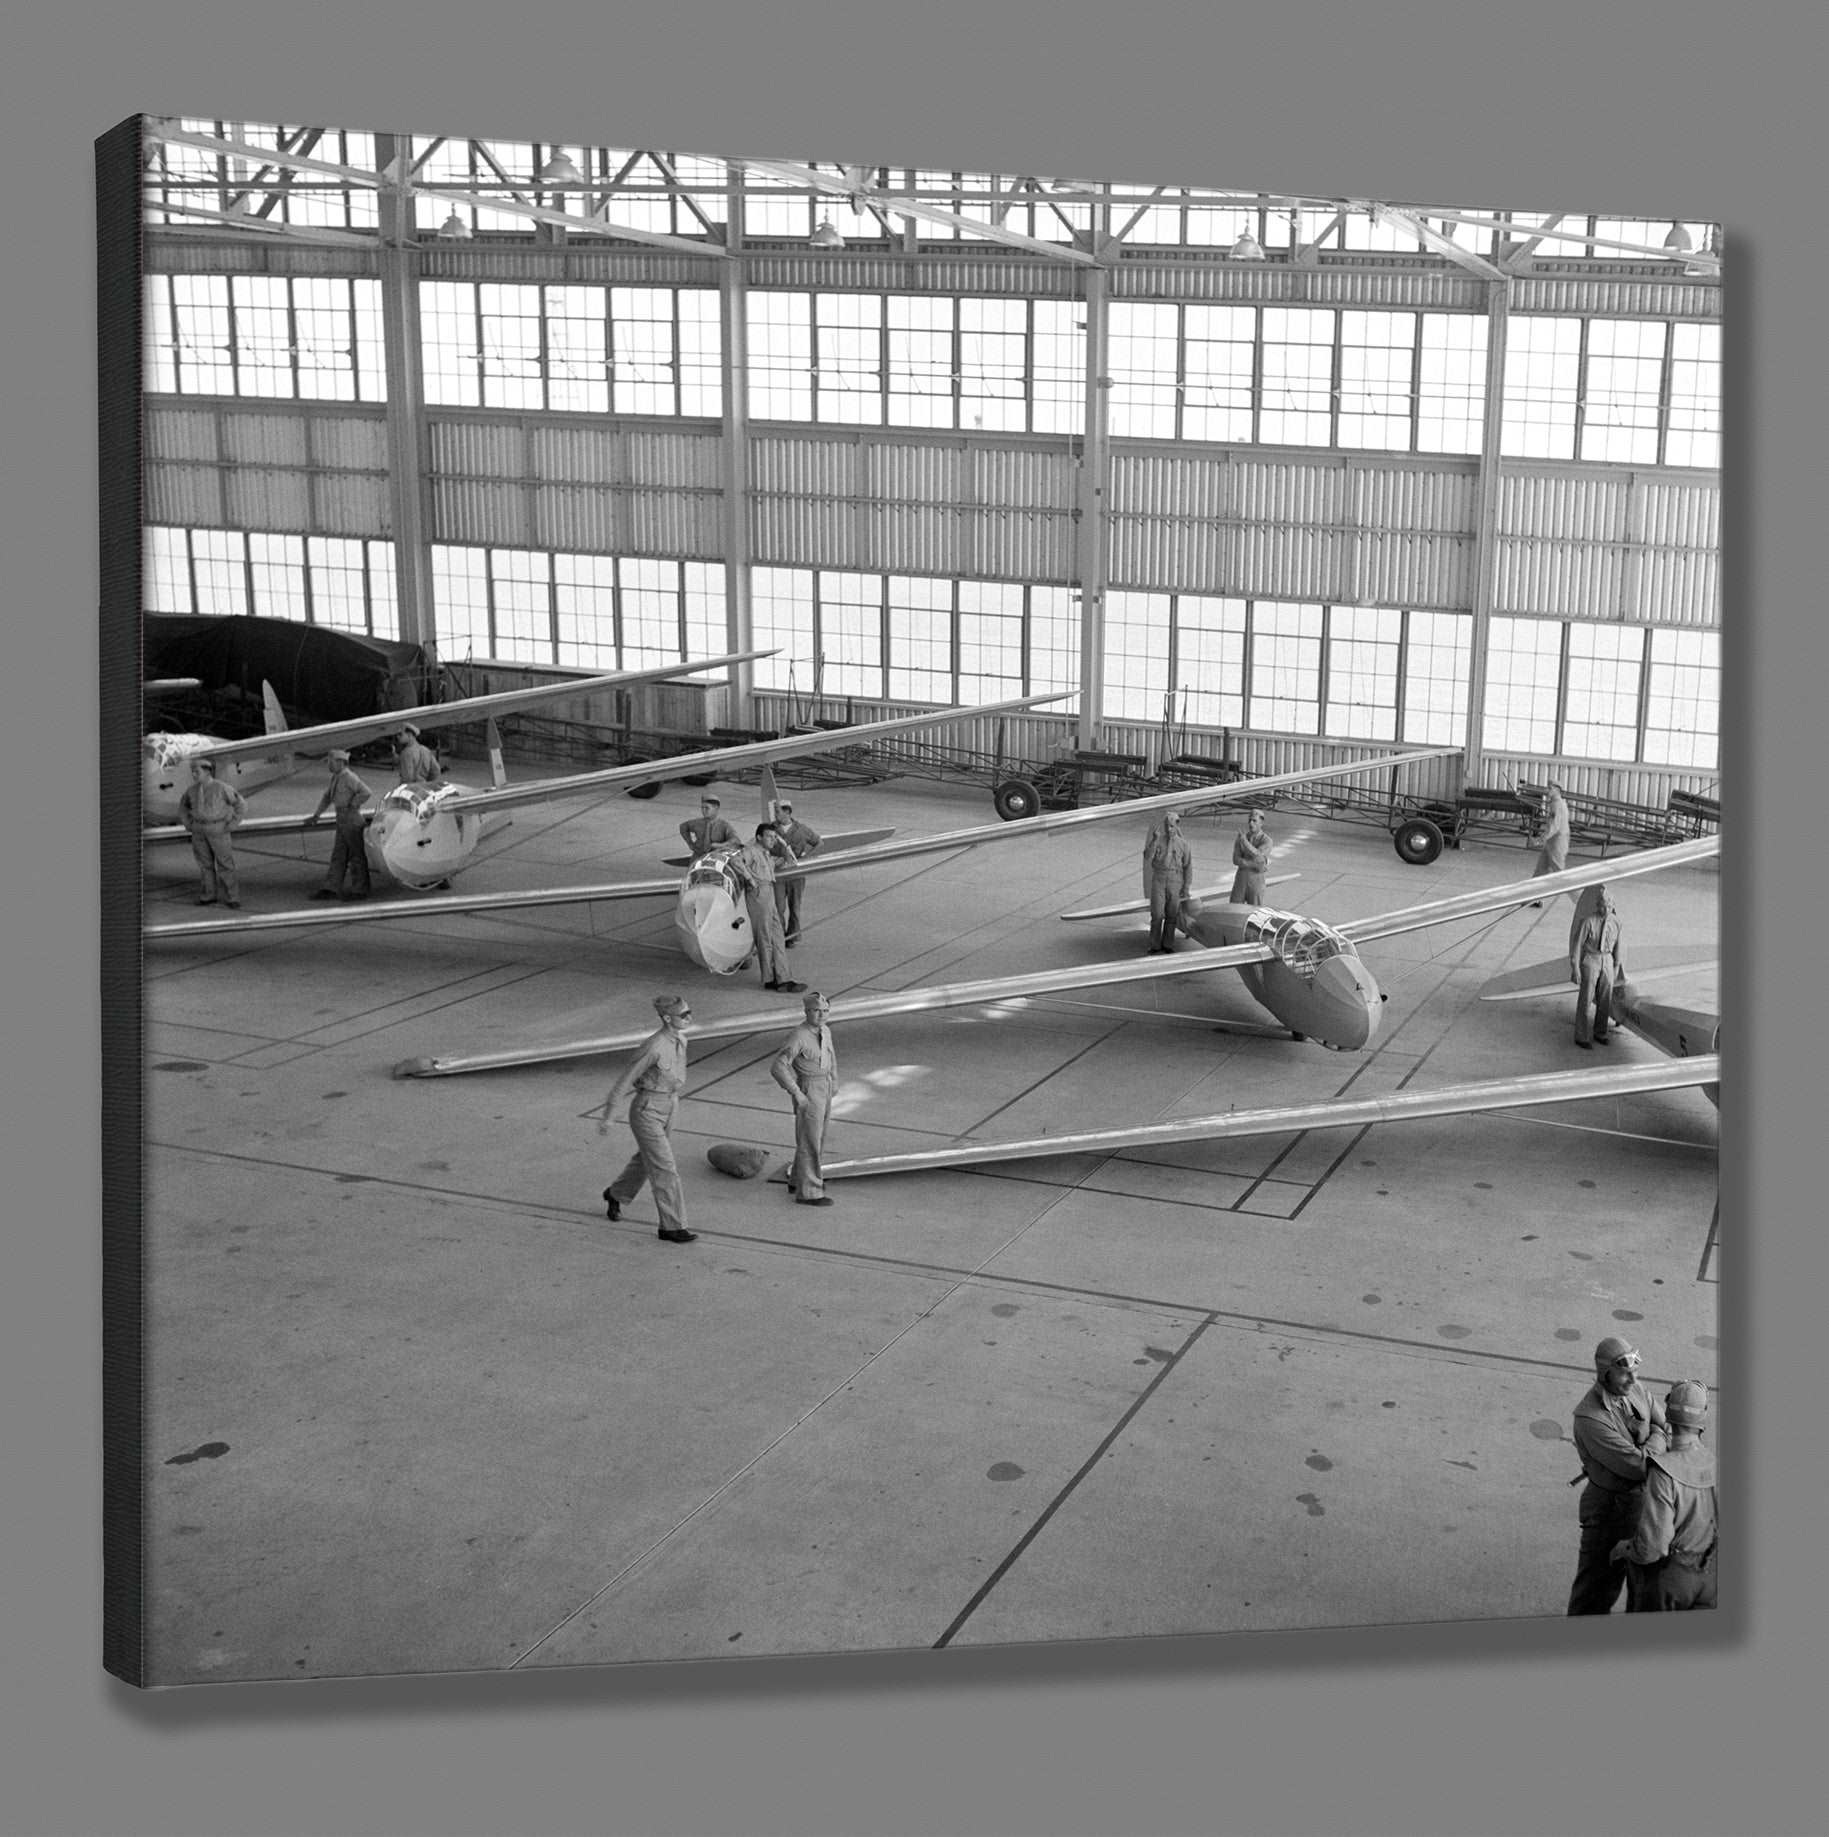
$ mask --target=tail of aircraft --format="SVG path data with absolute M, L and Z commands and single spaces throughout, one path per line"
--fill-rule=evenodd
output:
M 491 771 L 492 788 L 502 789 L 508 781 L 504 760 L 502 742 L 496 721 L 492 715 L 486 723 L 486 742 Z
M 261 684 L 264 715 L 264 730 L 267 735 L 278 735 L 289 731 L 280 703 L 269 681 L 263 679 Z
M 762 769 L 760 782 L 761 794 L 761 821 L 775 821 L 778 813 L 778 788 L 771 764 L 765 763 Z

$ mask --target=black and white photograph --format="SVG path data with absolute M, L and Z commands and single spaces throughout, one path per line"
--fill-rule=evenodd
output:
M 103 529 L 102 671 L 136 669 L 103 768 L 105 921 L 131 950 L 140 1015 L 103 1070 L 140 1167 L 108 1193 L 108 1669 L 133 1685 L 187 1686 L 1580 1618 L 1717 1607 L 1723 1283 L 1742 1222 L 1720 1204 L 1721 817 L 1723 336 L 1732 230 L 1615 196 L 1464 195 L 1377 197 L 1232 187 L 1225 174 L 992 171 L 889 165 L 784 120 L 764 153 L 589 143 L 520 111 L 488 133 L 145 114 L 98 143 L 132 226 L 114 253 L 131 333 L 102 376 L 134 477 Z

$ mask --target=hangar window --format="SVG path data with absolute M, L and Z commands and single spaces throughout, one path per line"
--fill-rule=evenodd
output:
M 1409 745 L 1457 744 L 1465 737 L 1472 619 L 1470 615 L 1412 611 L 1407 616 L 1405 650 L 1402 740 Z
M 1560 677 L 1563 627 L 1559 621 L 1493 617 L 1490 628 L 1482 744 L 1492 750 L 1550 755 L 1557 751 L 1557 700 Z
M 1340 407 L 1337 444 L 1344 447 L 1408 452 L 1412 443 L 1412 406 L 1416 356 L 1417 316 L 1411 312 L 1341 312 Z
M 1644 756 L 1645 763 L 1715 770 L 1718 763 L 1718 715 L 1720 692 L 1720 637 L 1715 631 L 1655 629 L 1651 632 Z
M 1506 456 L 1563 459 L 1573 457 L 1580 362 L 1582 321 L 1572 318 L 1517 316 L 1509 319 L 1506 338 L 1501 449 Z
M 1174 687 L 1176 691 L 1175 715 L 1181 724 L 1202 727 L 1241 727 L 1245 718 L 1245 660 L 1247 609 L 1245 600 L 1184 594 L 1176 597 Z
M 1659 410 L 1667 326 L 1659 321 L 1594 319 L 1588 322 L 1585 384 L 1581 404 L 1580 458 L 1587 460 L 1643 465 L 1657 463 Z
M 148 525 L 144 533 L 144 602 L 146 611 L 289 619 L 392 640 L 399 635 L 393 543 L 384 539 L 337 538 L 199 527 L 185 528 Z
M 888 578 L 889 651 L 888 692 L 892 699 L 945 704 L 954 700 L 953 615 L 953 584 L 940 579 L 893 576 Z
M 1248 442 L 1252 437 L 1256 346 L 1256 309 L 1251 307 L 1188 305 L 1184 310 L 1184 337 L 1181 435 L 1191 441 Z
M 1327 446 L 1331 441 L 1334 371 L 1335 312 L 1327 309 L 1269 307 L 1263 308 L 1259 440 L 1268 444 Z
M 1573 756 L 1631 762 L 1637 756 L 1641 670 L 1645 633 L 1642 627 L 1573 622 L 1568 631 L 1567 680 L 1560 751 Z
M 1416 444 L 1419 451 L 1477 455 L 1481 451 L 1486 399 L 1485 373 L 1488 347 L 1488 321 L 1484 315 L 1429 313 L 1423 314 L 1418 367 Z
M 149 391 L 285 399 L 383 401 L 387 395 L 378 282 L 364 279 L 246 275 L 151 274 L 145 280 L 145 384 Z
M 1403 615 L 1393 608 L 1335 606 L 1329 610 L 1327 623 L 1325 733 L 1336 736 L 1387 741 L 1395 738 L 1400 644 Z
M 1247 720 L 1253 728 L 1314 735 L 1319 729 L 1322 609 L 1319 605 L 1257 602 L 1253 604 L 1250 649 L 1250 699 Z
M 1720 407 L 1721 335 L 1719 325 L 1678 321 L 1671 328 L 1671 355 L 1665 464 L 1714 468 L 1720 464 Z
M 1168 594 L 1114 591 L 1106 595 L 1104 666 L 1105 708 L 1115 718 L 1141 723 L 1162 720 L 1169 684 L 1169 654 L 1163 639 L 1169 630 L 1171 600 Z

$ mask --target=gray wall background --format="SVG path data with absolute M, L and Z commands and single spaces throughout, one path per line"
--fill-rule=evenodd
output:
M 902 9 L 808 0 L 691 0 L 639 10 L 548 0 L 514 6 L 248 8 L 220 0 L 70 1 L 9 26 L 0 103 L 6 160 L 3 445 L 5 876 L 1 910 L 0 1549 L 0 1831 L 37 1834 L 603 1832 L 1772 1832 L 1814 1828 L 1826 1606 L 1814 1570 L 1826 1493 L 1814 1404 L 1823 1393 L 1824 1228 L 1810 1146 L 1821 1132 L 1822 993 L 1804 953 L 1825 884 L 1811 795 L 1824 641 L 1816 541 L 1823 504 L 1821 85 L 1829 39 L 1820 10 L 1783 0 L 1749 10 L 1556 0 L 1465 16 L 1450 0 L 1292 2 L 1249 20 L 1170 0 L 938 0 Z M 894 160 L 1508 204 L 1719 216 L 1730 235 L 1726 789 L 1735 822 L 1723 885 L 1758 888 L 1730 940 L 1726 1214 L 1753 1220 L 1722 1293 L 1745 1533 L 1729 1574 L 1747 1602 L 1702 1628 L 1528 1623 L 719 1667 L 266 1687 L 143 1698 L 99 1669 L 99 1084 L 94 807 L 95 609 L 91 140 L 135 110 Z

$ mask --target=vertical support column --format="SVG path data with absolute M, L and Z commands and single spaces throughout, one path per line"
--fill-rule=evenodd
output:
M 1097 750 L 1103 717 L 1103 664 L 1108 554 L 1109 472 L 1108 411 L 1110 386 L 1108 336 L 1109 274 L 1103 266 L 1086 270 L 1085 423 L 1075 508 L 1075 570 L 1080 585 L 1081 699 L 1077 745 L 1084 750 Z
M 1485 382 L 1485 399 L 1474 536 L 1475 552 L 1467 725 L 1464 744 L 1466 782 L 1477 785 L 1483 772 L 1483 725 L 1485 708 L 1489 635 L 1495 580 L 1501 444 L 1510 282 L 1501 280 L 1488 283 L 1488 346 Z
M 390 507 L 401 640 L 420 645 L 435 665 L 437 658 L 428 516 L 425 495 L 427 464 L 418 286 L 419 270 L 409 171 L 411 153 L 409 137 L 377 132 L 376 157 L 384 171 L 392 166 L 394 182 L 381 186 L 378 196 L 380 232 L 380 280 L 385 368 Z
M 747 376 L 747 264 L 744 252 L 742 169 L 733 167 L 727 179 L 727 257 L 719 266 L 722 319 L 721 380 L 723 407 L 721 467 L 722 499 L 722 534 L 727 586 L 727 648 L 732 652 L 755 649 L 751 581 Z M 754 665 L 746 662 L 732 667 L 733 697 L 732 724 L 753 727 Z

